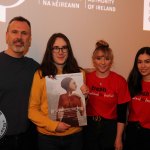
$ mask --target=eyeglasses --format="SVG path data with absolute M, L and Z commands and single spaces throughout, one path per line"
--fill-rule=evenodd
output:
M 67 53 L 68 51 L 68 47 L 67 46 L 57 47 L 59 46 L 54 46 L 53 49 L 54 52 L 59 53 L 60 51 L 60 49 L 63 53 Z

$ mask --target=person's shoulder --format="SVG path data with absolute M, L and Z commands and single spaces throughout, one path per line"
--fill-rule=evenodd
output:
M 4 53 L 4 51 L 1 51 L 0 54 L 1 57 Z
M 34 59 L 30 57 L 26 57 L 25 55 L 25 60 L 31 63 L 39 65 L 39 63 Z
M 35 76 L 37 76 L 37 77 L 42 79 L 43 78 L 42 75 L 42 71 L 39 69 L 38 68 L 35 72 Z
M 110 74 L 112 79 L 121 80 L 122 81 L 126 81 L 126 79 L 121 75 L 113 71 L 111 71 Z
M 44 84 L 46 81 L 45 77 L 42 76 L 42 71 L 39 69 L 37 69 L 34 74 L 34 78 L 35 82 L 42 84 Z
M 82 97 L 78 94 L 76 93 L 73 93 L 72 96 L 79 98 L 80 98 Z
M 5 55 L 4 51 L 1 51 L 0 53 L 0 57 L 4 57 Z
M 95 68 L 84 68 L 85 73 L 90 73 L 95 72 Z
M 96 71 L 95 70 L 91 70 L 91 71 L 86 72 L 86 77 L 93 77 L 94 76 Z
M 38 68 L 39 67 L 39 63 L 35 60 L 34 59 L 29 57 L 25 57 L 25 60 L 27 64 L 33 67 Z
M 67 99 L 67 97 L 68 97 L 66 93 L 62 94 L 58 97 L 61 99 Z

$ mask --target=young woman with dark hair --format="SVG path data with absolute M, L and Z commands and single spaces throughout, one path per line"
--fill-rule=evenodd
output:
M 72 48 L 69 40 L 64 34 L 60 33 L 56 33 L 52 35 L 48 41 L 46 49 L 43 60 L 38 71 L 35 73 L 33 81 L 30 99 L 29 110 L 29 118 L 37 125 L 37 129 L 39 133 L 39 149 L 42 150 L 81 150 L 82 148 L 82 132 L 81 134 L 82 128 L 80 127 L 73 127 L 63 122 L 57 121 L 53 121 L 48 115 L 48 100 L 46 92 L 46 81 L 45 76 L 54 78 L 58 74 L 73 73 L 77 73 L 81 72 L 84 74 L 83 70 L 80 68 L 73 54 Z
M 72 48 L 69 40 L 64 34 L 60 33 L 55 33 L 57 34 L 53 34 L 48 41 L 47 46 L 42 63 L 41 64 L 40 69 L 42 72 L 42 76 L 45 76 L 50 75 L 54 77 L 55 77 L 55 75 L 62 73 L 74 73 L 81 72 L 81 68 L 79 67 L 77 62 L 73 54 Z M 63 46 L 61 48 L 59 47 L 57 43 L 59 43 Z M 56 56 L 57 55 L 59 56 Z
M 126 135 L 125 142 L 125 150 L 149 150 L 150 148 L 150 47 L 142 47 L 137 53 L 135 57 L 135 59 L 133 67 L 129 75 L 128 80 L 128 85 L 132 99 L 129 105 L 129 113 L 127 126 L 125 131 Z

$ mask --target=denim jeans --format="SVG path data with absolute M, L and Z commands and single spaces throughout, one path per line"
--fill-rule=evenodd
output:
M 39 143 L 38 142 L 39 146 L 39 150 L 82 150 L 82 132 L 78 132 L 80 133 L 71 134 L 73 135 L 61 136 L 56 136 L 46 135 L 39 133 L 38 137 Z

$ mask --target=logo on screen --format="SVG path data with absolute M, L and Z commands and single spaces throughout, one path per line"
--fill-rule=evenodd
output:
M 0 5 L 0 21 L 2 22 L 6 22 L 6 10 L 7 8 L 11 8 L 16 7 L 23 3 L 25 0 L 19 0 L 13 4 L 8 6 L 2 5 Z

